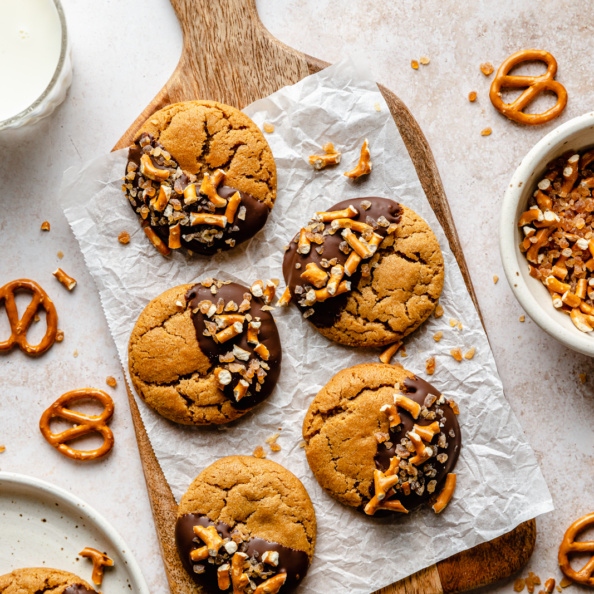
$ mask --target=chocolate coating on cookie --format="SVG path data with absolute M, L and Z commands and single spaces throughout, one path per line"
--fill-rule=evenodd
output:
M 178 165 L 173 156 L 168 156 L 166 149 L 149 134 L 145 133 L 129 148 L 127 174 L 123 189 L 132 207 L 144 225 L 151 228 L 167 247 L 178 249 L 173 242 L 175 233 L 179 241 L 179 246 L 198 254 L 209 255 L 230 249 L 252 237 L 264 226 L 269 215 L 271 202 L 264 202 L 247 193 L 223 184 L 216 187 L 216 193 L 223 201 L 221 207 L 216 207 L 206 195 L 200 193 L 202 175 L 186 174 Z M 167 178 L 163 180 L 151 179 L 141 168 L 141 159 L 144 155 L 156 170 L 163 171 Z M 218 216 L 220 224 L 193 224 L 193 217 L 197 214 Z M 236 192 L 241 197 L 240 203 L 234 206 L 235 210 L 231 220 L 227 205 Z M 185 197 L 184 191 L 190 184 L 194 184 L 196 199 Z M 166 192 L 169 198 L 160 203 L 158 198 L 161 192 Z M 223 216 L 227 222 L 222 227 Z
M 410 494 L 404 495 L 401 488 L 396 487 L 395 496 L 408 511 L 412 511 L 436 496 L 443 486 L 446 476 L 454 470 L 461 449 L 461 434 L 456 415 L 451 407 L 436 388 L 421 378 L 416 377 L 404 379 L 404 394 L 422 407 L 420 416 L 416 421 L 408 411 L 398 408 L 401 423 L 396 427 L 389 430 L 389 440 L 379 444 L 374 458 L 377 469 L 384 471 L 388 470 L 392 457 L 398 456 L 405 460 L 413 456 L 401 443 L 413 429 L 415 425 L 421 427 L 428 426 L 437 421 L 440 426 L 440 432 L 435 434 L 431 441 L 426 444 L 435 449 L 436 456 L 431 457 L 425 464 L 417 466 L 418 477 L 410 477 L 404 468 L 401 472 L 402 481 L 411 483 Z M 436 485 L 428 490 L 427 486 L 432 480 Z M 411 488 L 415 483 L 419 485 L 415 488 Z M 442 461 L 445 454 L 446 460 Z
M 193 514 L 185 514 L 177 519 L 175 533 L 176 544 L 183 566 L 194 581 L 205 588 L 209 592 L 220 592 L 218 585 L 217 568 L 226 563 L 230 563 L 233 556 L 222 547 L 214 558 L 215 563 L 197 563 L 192 561 L 190 555 L 192 551 L 200 548 L 205 545 L 196 536 L 193 529 L 196 524 L 205 527 L 214 526 L 222 539 L 231 541 L 233 529 L 227 524 L 223 522 L 213 522 L 203 515 Z M 278 564 L 274 566 L 262 564 L 262 569 L 269 574 L 257 582 L 278 573 L 287 573 L 286 581 L 282 587 L 280 592 L 288 592 L 294 589 L 305 576 L 309 566 L 309 559 L 307 553 L 256 537 L 252 537 L 243 542 L 239 541 L 238 550 L 243 553 L 261 563 L 262 555 L 268 551 L 278 552 Z M 199 573 L 195 570 L 195 565 L 199 565 L 205 569 Z
M 294 301 L 303 313 L 308 312 L 307 319 L 320 328 L 331 327 L 346 305 L 349 293 L 344 293 L 321 302 L 316 302 L 311 306 L 303 304 L 302 297 L 308 289 L 308 284 L 300 277 L 310 262 L 329 272 L 331 267 L 325 263 L 335 259 L 336 263 L 344 266 L 348 257 L 340 230 L 330 235 L 331 223 L 310 222 L 317 227 L 315 232 L 322 234 L 324 239 L 321 245 L 312 243 L 311 248 L 307 254 L 298 253 L 298 236 L 292 240 L 283 260 L 283 275 Z M 402 209 L 397 202 L 385 198 L 367 197 L 342 201 L 329 208 L 328 211 L 341 211 L 352 205 L 359 213 L 351 219 L 364 223 L 369 222 L 374 232 L 383 238 L 387 237 L 389 225 L 399 224 Z M 351 283 L 351 289 L 356 288 L 363 273 L 363 268 L 360 264 L 354 274 L 343 277 Z M 383 217 L 386 222 L 385 226 L 378 225 L 377 220 Z M 361 205 L 370 205 L 366 209 Z
M 261 298 L 253 296 L 248 288 L 233 282 L 218 287 L 216 295 L 211 292 L 211 288 L 199 283 L 192 287 L 186 294 L 187 307 L 192 311 L 192 318 L 200 350 L 208 357 L 214 367 L 225 366 L 221 359 L 227 354 L 235 352 L 237 347 L 247 353 L 241 360 L 237 357 L 226 365 L 234 379 L 222 389 L 224 393 L 231 401 L 234 407 L 243 410 L 251 408 L 268 397 L 276 385 L 281 370 L 282 354 L 280 339 L 274 319 L 269 311 L 264 310 L 265 304 Z M 243 324 L 243 331 L 236 336 L 222 343 L 215 340 L 209 331 L 205 322 L 216 323 L 217 314 L 209 315 L 201 312 L 200 304 L 207 302 L 218 304 L 222 299 L 227 310 L 223 315 L 234 315 L 251 316 L 252 321 L 261 323 L 257 335 L 259 343 L 265 345 L 269 356 L 264 360 L 254 349 L 255 345 L 249 342 L 247 330 L 250 321 L 246 318 Z M 233 394 L 238 381 L 247 375 L 241 371 L 232 371 L 236 368 L 255 369 L 247 394 L 237 401 Z M 227 308 L 233 302 L 238 308 L 245 300 L 249 300 L 249 309 L 239 315 Z M 258 382 L 258 377 L 262 377 L 262 382 Z
M 438 496 L 448 473 L 454 469 L 461 448 L 461 436 L 454 408 L 434 387 L 400 366 L 375 363 L 366 363 L 339 371 L 314 397 L 304 419 L 303 430 L 307 460 L 318 482 L 332 497 L 369 515 L 379 516 L 410 511 Z M 384 490 L 384 496 L 375 493 L 376 483 Z M 390 511 L 382 509 L 384 502 L 393 504 Z M 416 425 L 415 437 L 410 438 Z

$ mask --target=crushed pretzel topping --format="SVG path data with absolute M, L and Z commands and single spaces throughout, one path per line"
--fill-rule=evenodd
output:
M 56 278 L 68 291 L 72 291 L 76 287 L 77 281 L 60 268 L 58 268 L 52 273 Z
M 263 131 L 266 133 L 270 134 L 274 132 L 275 130 L 275 129 L 274 125 L 265 122 L 263 125 Z
M 266 457 L 266 453 L 261 445 L 257 445 L 253 452 L 253 456 L 257 458 L 264 458 Z
M 442 338 L 443 336 L 443 332 L 441 331 L 437 331 L 433 336 L 433 340 L 434 338 L 435 342 L 439 342 Z
M 441 304 L 437 304 L 437 305 L 434 312 L 434 316 L 435 318 L 439 318 L 443 316 L 444 314 L 444 309 L 442 305 Z
M 468 99 L 471 103 L 476 101 L 477 97 L 477 95 L 476 91 L 471 91 L 468 95 Z
M 460 348 L 456 346 L 456 348 L 450 350 L 451 355 L 457 362 L 461 362 L 463 358 L 463 356 Z
M 130 235 L 127 231 L 123 230 L 125 231 L 120 232 L 118 236 L 118 240 L 120 244 L 126 245 L 130 243 Z
M 481 131 L 481 136 L 485 137 L 486 136 L 490 136 L 492 133 L 492 129 L 489 127 L 487 127 L 482 130 Z
M 493 275 L 493 283 L 496 284 L 497 284 L 499 280 L 499 276 L 495 275 Z
M 50 230 L 50 225 L 49 221 L 43 221 L 41 224 L 40 229 L 43 231 L 49 232 Z
M 403 342 L 399 341 L 394 343 L 384 350 L 379 356 L 380 361 L 385 364 L 389 364 L 392 358 L 398 351 L 402 347 L 402 343 Z
M 427 65 L 430 63 L 430 59 L 428 57 L 424 56 L 423 56 L 419 59 L 419 63 L 422 65 Z
M 473 358 L 476 352 L 476 348 L 475 347 L 471 347 L 464 355 L 464 358 L 468 360 L 474 359 Z
M 266 439 L 266 443 L 269 445 L 272 452 L 277 452 L 281 451 L 281 447 L 277 442 L 278 437 L 279 439 L 280 433 L 276 433 Z
M 426 360 L 425 364 L 426 372 L 429 375 L 433 375 L 435 371 L 436 363 L 435 357 L 431 357 Z
M 416 60 L 411 60 L 411 68 L 415 70 L 418 70 L 419 68 L 419 62 Z
M 118 387 L 117 386 L 117 380 L 112 376 L 108 376 L 106 379 L 106 383 L 109 387 L 114 388 Z
M 333 166 L 339 164 L 341 160 L 341 153 L 335 149 L 333 143 L 327 143 L 323 148 L 324 154 L 318 154 L 310 155 L 308 159 L 309 163 L 314 169 L 321 170 L 329 166 Z

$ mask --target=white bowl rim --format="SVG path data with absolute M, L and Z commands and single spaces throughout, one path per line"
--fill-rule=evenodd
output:
M 515 233 L 518 202 L 527 190 L 524 186 L 525 182 L 531 175 L 546 159 L 546 154 L 553 151 L 570 136 L 589 127 L 594 128 L 594 110 L 575 118 L 557 127 L 545 136 L 529 151 L 515 171 L 507 188 L 502 203 L 499 234 L 500 238 L 500 253 L 505 274 L 512 291 L 528 315 L 546 332 L 569 348 L 594 358 L 594 335 L 583 333 L 576 329 L 570 333 L 555 320 L 555 315 L 565 315 L 554 311 L 551 304 L 551 311 L 547 311 L 538 304 L 519 272 L 520 266 L 528 264 L 518 260 L 515 242 Z M 582 147 L 575 147 L 577 151 Z
M 3 483 L 13 485 L 17 487 L 25 487 L 37 492 L 62 500 L 65 504 L 75 508 L 79 508 L 106 537 L 117 546 L 118 551 L 125 557 L 127 567 L 134 582 L 134 587 L 139 587 L 138 594 L 149 594 L 148 587 L 139 566 L 130 549 L 116 530 L 101 514 L 81 499 L 62 488 L 34 477 L 10 472 L 0 471 L 0 487 Z

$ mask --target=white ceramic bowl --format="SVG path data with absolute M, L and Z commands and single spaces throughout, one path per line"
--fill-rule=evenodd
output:
M 516 170 L 506 191 L 503 201 L 500 223 L 500 251 L 506 277 L 516 297 L 530 318 L 549 334 L 569 348 L 594 358 L 594 333 L 583 333 L 576 328 L 567 315 L 558 311 L 553 307 L 549 292 L 542 283 L 529 275 L 527 260 L 518 247 L 524 236 L 517 224 L 521 213 L 526 210 L 529 199 L 549 162 L 565 152 L 572 149 L 576 151 L 594 146 L 594 111 L 571 120 L 555 129 L 538 142 L 524 158 Z

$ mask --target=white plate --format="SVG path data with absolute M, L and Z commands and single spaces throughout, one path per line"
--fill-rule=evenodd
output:
M 114 561 L 114 567 L 106 569 L 101 589 L 106 594 L 127 592 L 137 594 L 149 594 L 149 590 L 138 566 L 129 549 L 115 530 L 106 520 L 86 503 L 62 489 L 40 480 L 13 473 L 0 472 L 0 576 L 15 569 L 26 567 L 49 567 L 73 572 L 91 584 L 92 563 L 87 559 L 79 557 L 78 553 L 87 546 L 106 552 Z

